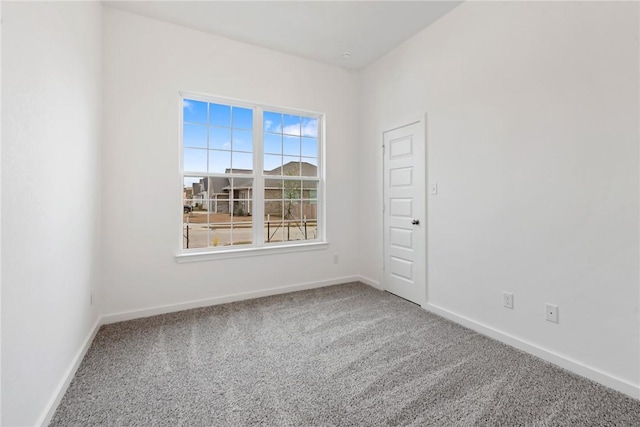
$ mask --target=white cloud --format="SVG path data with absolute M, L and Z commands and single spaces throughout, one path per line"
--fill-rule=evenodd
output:
M 274 133 L 280 133 L 282 130 L 280 123 L 274 126 L 274 122 L 271 120 L 265 120 L 265 127 L 266 131 Z
M 318 121 L 316 120 L 304 120 L 303 118 L 302 131 L 302 136 L 310 136 L 317 137 L 317 133 L 318 129 L 317 130 Z
M 289 125 L 284 127 L 283 132 L 284 134 L 293 135 L 300 135 L 300 126 L 298 125 Z
M 309 137 L 317 137 L 318 128 L 317 130 L 318 122 L 316 119 L 309 119 L 303 117 L 301 126 L 297 124 L 294 124 L 285 126 L 282 132 L 287 135 L 291 135 Z

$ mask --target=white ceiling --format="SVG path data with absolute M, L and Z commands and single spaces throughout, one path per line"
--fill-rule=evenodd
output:
M 103 5 L 256 45 L 351 69 L 360 69 L 371 63 L 463 2 L 461 1 L 148 1 L 103 1 Z M 342 52 L 351 52 L 350 60 L 342 59 Z

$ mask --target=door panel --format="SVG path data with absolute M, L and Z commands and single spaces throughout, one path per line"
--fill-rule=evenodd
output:
M 390 186 L 395 187 L 411 186 L 413 183 L 413 172 L 412 168 L 397 168 L 390 170 Z
M 413 140 L 410 136 L 406 138 L 401 138 L 394 140 L 390 141 L 389 145 L 390 149 L 389 150 L 390 158 L 395 159 L 405 156 L 410 156 L 413 152 Z
M 413 214 L 413 210 L 412 206 L 413 200 L 410 198 L 392 198 L 389 203 L 392 217 L 411 217 Z
M 413 245 L 412 237 L 413 231 L 399 228 L 390 228 L 390 245 L 393 246 L 408 249 L 412 249 Z
M 384 133 L 384 201 L 385 205 L 384 214 L 384 284 L 386 289 L 395 294 L 418 304 L 424 304 L 426 300 L 426 269 L 425 166 L 425 150 L 424 121 L 420 121 Z

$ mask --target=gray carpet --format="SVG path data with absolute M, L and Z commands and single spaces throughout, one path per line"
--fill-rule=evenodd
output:
M 354 283 L 186 311 L 102 326 L 52 420 L 52 426 L 128 425 L 184 426 L 231 426 L 254 425 L 295 426 L 412 425 L 443 426 L 497 425 L 574 426 L 640 426 L 640 402 L 570 373 L 427 312 L 406 301 L 358 283 Z

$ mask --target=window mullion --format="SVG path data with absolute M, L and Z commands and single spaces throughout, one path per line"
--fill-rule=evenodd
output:
M 264 246 L 264 196 L 263 157 L 263 113 L 261 107 L 255 107 L 253 117 L 253 149 L 254 157 L 253 165 L 254 171 L 253 175 L 254 179 L 253 210 L 253 237 L 254 245 L 258 247 Z

